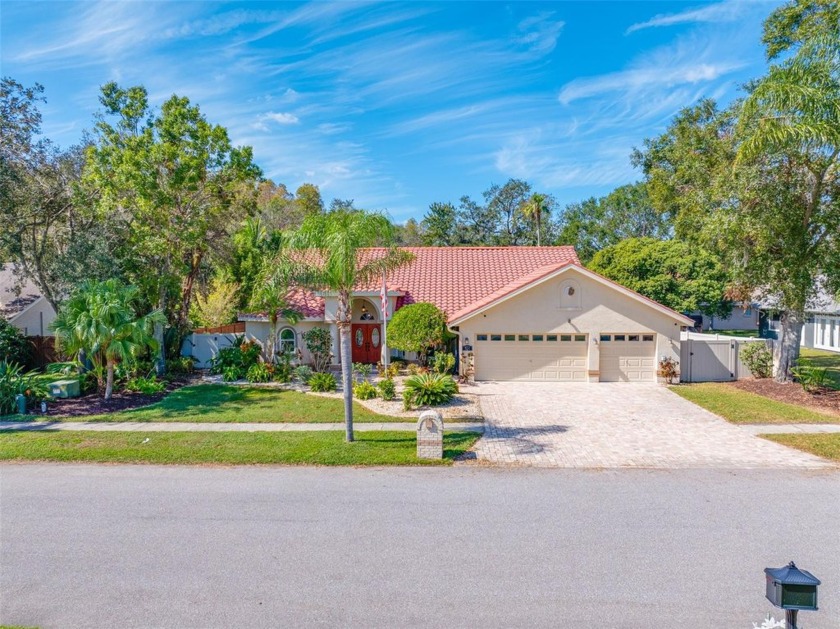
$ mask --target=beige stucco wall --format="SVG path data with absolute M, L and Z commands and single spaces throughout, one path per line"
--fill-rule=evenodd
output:
M 460 325 L 461 346 L 466 336 L 476 350 L 476 333 L 585 333 L 589 335 L 588 372 L 590 381 L 599 381 L 599 335 L 603 333 L 652 332 L 656 334 L 656 360 L 668 356 L 679 362 L 680 324 L 667 315 L 646 304 L 626 295 L 614 288 L 602 284 L 573 269 L 569 269 L 560 275 L 531 288 L 467 320 Z M 561 288 L 573 285 L 579 299 L 569 308 L 561 307 Z M 480 361 L 480 349 L 475 356 L 476 361 Z
M 290 328 L 294 330 L 296 334 L 296 343 L 303 355 L 303 363 L 308 365 L 311 361 L 311 356 L 308 351 L 301 335 L 314 327 L 327 327 L 328 324 L 311 321 L 302 321 L 292 325 L 285 321 L 281 320 L 278 324 L 278 339 L 280 330 L 286 328 Z M 264 346 L 267 341 L 269 334 L 270 326 L 270 322 L 252 322 L 246 322 L 246 336 Z
M 46 299 L 41 298 L 40 300 L 34 303 L 27 309 L 9 322 L 27 336 L 50 336 L 53 334 L 49 327 L 55 319 L 56 315 L 55 311 Z

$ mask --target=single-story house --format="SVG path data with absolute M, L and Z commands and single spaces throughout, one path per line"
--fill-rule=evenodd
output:
M 55 318 L 56 313 L 49 301 L 44 297 L 34 283 L 28 280 L 21 284 L 15 273 L 15 264 L 7 263 L 0 266 L 0 315 L 17 328 L 26 336 L 46 336 L 50 334 L 49 327 Z
M 812 349 L 840 352 L 840 302 L 825 289 L 824 283 L 820 281 L 815 288 L 813 297 L 808 301 L 805 311 L 806 316 L 801 335 L 800 346 Z M 777 301 L 773 298 L 766 298 L 762 305 L 762 320 L 764 324 L 761 330 L 761 336 L 776 339 L 781 328 L 780 313 L 777 307 Z
M 840 352 L 840 302 L 831 299 L 826 295 L 823 299 L 819 300 L 806 311 L 806 321 L 802 332 L 801 346 L 809 348 L 836 352 Z
M 388 315 L 407 304 L 430 301 L 447 314 L 449 329 L 458 336 L 457 350 L 472 363 L 475 380 L 595 381 L 656 382 L 658 364 L 662 357 L 680 361 L 680 329 L 694 324 L 689 318 L 583 267 L 571 246 L 552 247 L 409 247 L 415 260 L 386 276 Z M 278 332 L 280 347 L 308 356 L 300 335 L 315 326 L 330 328 L 334 365 L 341 362 L 335 317 L 337 301 L 333 293 L 296 290 L 289 295 L 290 304 L 303 315 L 295 325 L 280 321 Z M 352 362 L 373 363 L 395 354 L 388 349 L 380 301 L 380 285 L 360 286 L 353 294 Z M 238 316 L 246 325 L 246 334 L 262 343 L 268 338 L 270 325 L 266 313 L 249 313 Z M 369 249 L 361 255 L 374 256 L 383 250 Z
M 760 309 L 758 303 L 733 304 L 728 315 L 724 317 L 704 314 L 697 311 L 688 315 L 695 320 L 700 319 L 702 331 L 722 331 L 745 330 L 755 331 L 759 330 L 759 321 Z

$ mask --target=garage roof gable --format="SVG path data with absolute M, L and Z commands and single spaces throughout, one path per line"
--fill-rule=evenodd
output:
M 557 277 L 573 269 L 584 276 L 621 293 L 630 298 L 658 311 L 683 325 L 690 326 L 695 325 L 693 320 L 657 302 L 619 284 L 578 264 L 567 263 L 559 266 L 555 265 L 542 267 L 525 276 L 518 279 L 484 298 L 453 314 L 449 322 L 449 326 L 456 326 L 473 317 L 544 282 Z

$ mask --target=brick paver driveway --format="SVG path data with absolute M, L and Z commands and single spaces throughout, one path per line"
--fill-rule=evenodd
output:
M 612 383 L 589 384 L 524 383 L 505 382 L 501 383 L 481 383 L 476 386 L 485 420 L 485 434 L 476 446 L 478 460 L 499 464 L 550 467 L 616 468 L 621 467 L 667 468 L 709 467 L 732 468 L 780 467 L 807 468 L 836 467 L 823 459 L 758 438 L 672 393 L 665 386 Z

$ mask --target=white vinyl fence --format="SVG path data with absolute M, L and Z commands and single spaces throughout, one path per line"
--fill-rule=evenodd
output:
M 232 346 L 237 334 L 213 333 L 193 333 L 184 340 L 181 349 L 181 356 L 193 356 L 195 363 L 195 368 L 202 369 L 210 368 L 212 359 L 218 352 L 222 348 Z
M 745 344 L 758 342 L 767 344 L 773 342 L 766 339 L 730 337 L 729 336 L 692 333 L 683 333 L 681 341 L 680 378 L 682 382 L 717 382 L 732 381 L 751 376 L 750 369 L 740 360 L 740 348 Z

